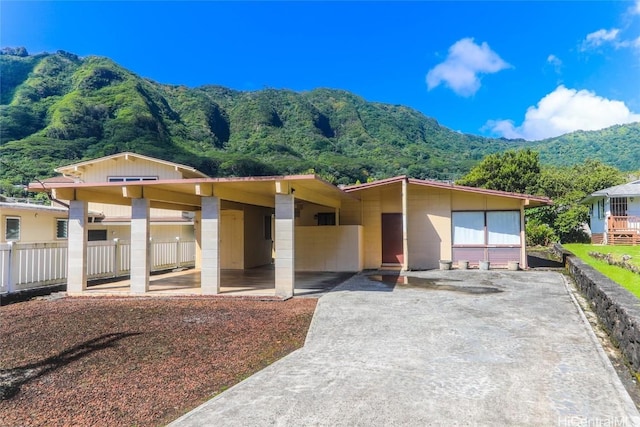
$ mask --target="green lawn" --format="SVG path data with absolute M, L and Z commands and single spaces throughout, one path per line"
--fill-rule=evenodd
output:
M 618 258 L 624 255 L 629 255 L 632 257 L 629 262 L 640 267 L 640 246 L 611 246 L 580 244 L 563 244 L 563 247 L 572 252 L 586 263 L 625 288 L 635 295 L 636 297 L 640 298 L 640 275 L 619 267 L 610 265 L 605 261 L 596 259 L 588 255 L 589 252 L 599 252 L 605 254 L 609 253 Z

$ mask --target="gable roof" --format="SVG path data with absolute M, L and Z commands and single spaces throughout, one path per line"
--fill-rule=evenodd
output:
M 54 170 L 65 175 L 77 176 L 77 171 L 83 167 L 110 160 L 117 160 L 121 158 L 126 160 L 135 159 L 141 159 L 160 164 L 169 166 L 178 170 L 183 174 L 184 178 L 208 178 L 207 175 L 190 166 L 146 156 L 130 152 L 123 152 L 112 155 L 59 167 Z
M 611 187 L 599 190 L 591 194 L 581 201 L 581 203 L 585 203 L 597 199 L 609 197 L 636 197 L 640 196 L 640 180 L 632 181 L 632 182 Z
M 385 179 L 368 183 L 342 187 L 343 191 L 350 193 L 359 191 L 375 187 L 389 185 L 405 181 L 409 184 L 464 192 L 480 194 L 490 196 L 513 198 L 528 201 L 527 207 L 534 207 L 553 204 L 549 198 L 541 196 L 536 196 L 518 193 L 509 192 L 457 185 L 452 183 L 436 181 L 415 179 L 404 176 L 398 176 L 391 178 Z

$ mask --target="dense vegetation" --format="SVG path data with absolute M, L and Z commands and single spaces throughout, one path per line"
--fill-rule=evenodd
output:
M 273 89 L 245 92 L 214 86 L 195 88 L 164 85 L 142 78 L 103 57 L 81 57 L 62 51 L 52 54 L 29 55 L 25 49 L 4 49 L 0 53 L 0 185 L 6 190 L 12 184 L 23 184 L 33 179 L 51 176 L 56 166 L 124 151 L 131 151 L 191 165 L 212 176 L 264 175 L 314 172 L 334 183 L 351 183 L 404 174 L 418 178 L 455 179 L 464 175 L 485 156 L 514 148 L 530 148 L 538 151 L 544 165 L 570 165 L 588 158 L 597 159 L 625 170 L 640 169 L 640 124 L 618 126 L 598 132 L 579 132 L 554 139 L 536 142 L 512 141 L 461 134 L 440 126 L 437 121 L 407 107 L 369 102 L 347 91 L 322 89 L 302 93 Z
M 590 240 L 582 225 L 588 223 L 589 215 L 588 206 L 579 203 L 588 195 L 601 189 L 624 183 L 630 178 L 614 167 L 606 165 L 599 161 L 590 160 L 570 166 L 541 166 L 538 153 L 528 149 L 518 151 L 512 150 L 487 156 L 464 177 L 457 181 L 458 184 L 507 191 L 541 195 L 551 198 L 554 202 L 552 206 L 529 209 L 526 214 L 527 240 L 528 245 L 546 245 L 552 242 L 586 242 Z

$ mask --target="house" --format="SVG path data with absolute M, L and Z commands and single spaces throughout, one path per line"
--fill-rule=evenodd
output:
M 67 219 L 68 213 L 66 207 L 58 206 L 48 206 L 30 203 L 24 203 L 2 200 L 0 203 L 0 243 L 20 242 L 23 243 L 37 243 L 45 241 L 50 241 L 63 240 L 67 238 Z
M 595 244 L 608 244 L 613 245 L 617 244 L 632 245 L 640 244 L 640 180 L 603 189 L 593 193 L 580 202 L 589 206 L 590 217 L 591 241 Z
M 524 209 L 549 204 L 548 198 L 453 185 L 446 183 L 413 179 L 401 176 L 369 183 L 339 188 L 313 175 L 209 178 L 191 168 L 130 153 L 124 153 L 57 169 L 74 181 L 45 183 L 45 188 L 34 184 L 29 189 L 51 192 L 53 198 L 69 202 L 69 250 L 68 293 L 83 293 L 87 284 L 87 244 L 90 230 L 98 226 L 89 220 L 89 208 L 105 213 L 101 225 L 110 236 L 120 231 L 113 217 L 121 216 L 129 234 L 131 294 L 143 294 L 149 291 L 151 231 L 160 227 L 158 218 L 193 218 L 193 235 L 195 239 L 195 266 L 200 272 L 200 284 L 203 295 L 220 293 L 220 269 L 245 269 L 274 264 L 275 273 L 274 286 L 276 295 L 286 297 L 293 295 L 296 271 L 358 271 L 383 267 L 410 270 L 437 268 L 440 260 L 468 260 L 472 265 L 486 259 L 499 268 L 514 260 L 526 269 L 524 225 Z

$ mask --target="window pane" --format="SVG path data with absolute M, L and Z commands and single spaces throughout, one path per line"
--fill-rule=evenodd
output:
M 57 220 L 56 229 L 56 237 L 61 239 L 69 237 L 68 236 L 68 230 L 67 226 L 68 224 L 66 219 L 59 219 Z
M 520 211 L 509 211 L 507 212 L 487 212 L 488 244 L 520 245 Z
M 88 230 L 88 241 L 106 241 L 107 239 L 107 230 Z
M 485 244 L 484 223 L 484 212 L 452 212 L 453 232 L 453 244 L 462 244 L 467 245 L 478 244 L 482 245 Z
M 611 204 L 611 214 L 614 216 L 627 216 L 627 197 L 613 197 L 610 202 Z
M 336 220 L 335 213 L 331 212 L 327 213 L 318 213 L 317 216 L 317 224 L 318 226 L 331 225 L 336 225 Z
M 20 240 L 20 218 L 6 218 L 5 240 L 9 241 Z

